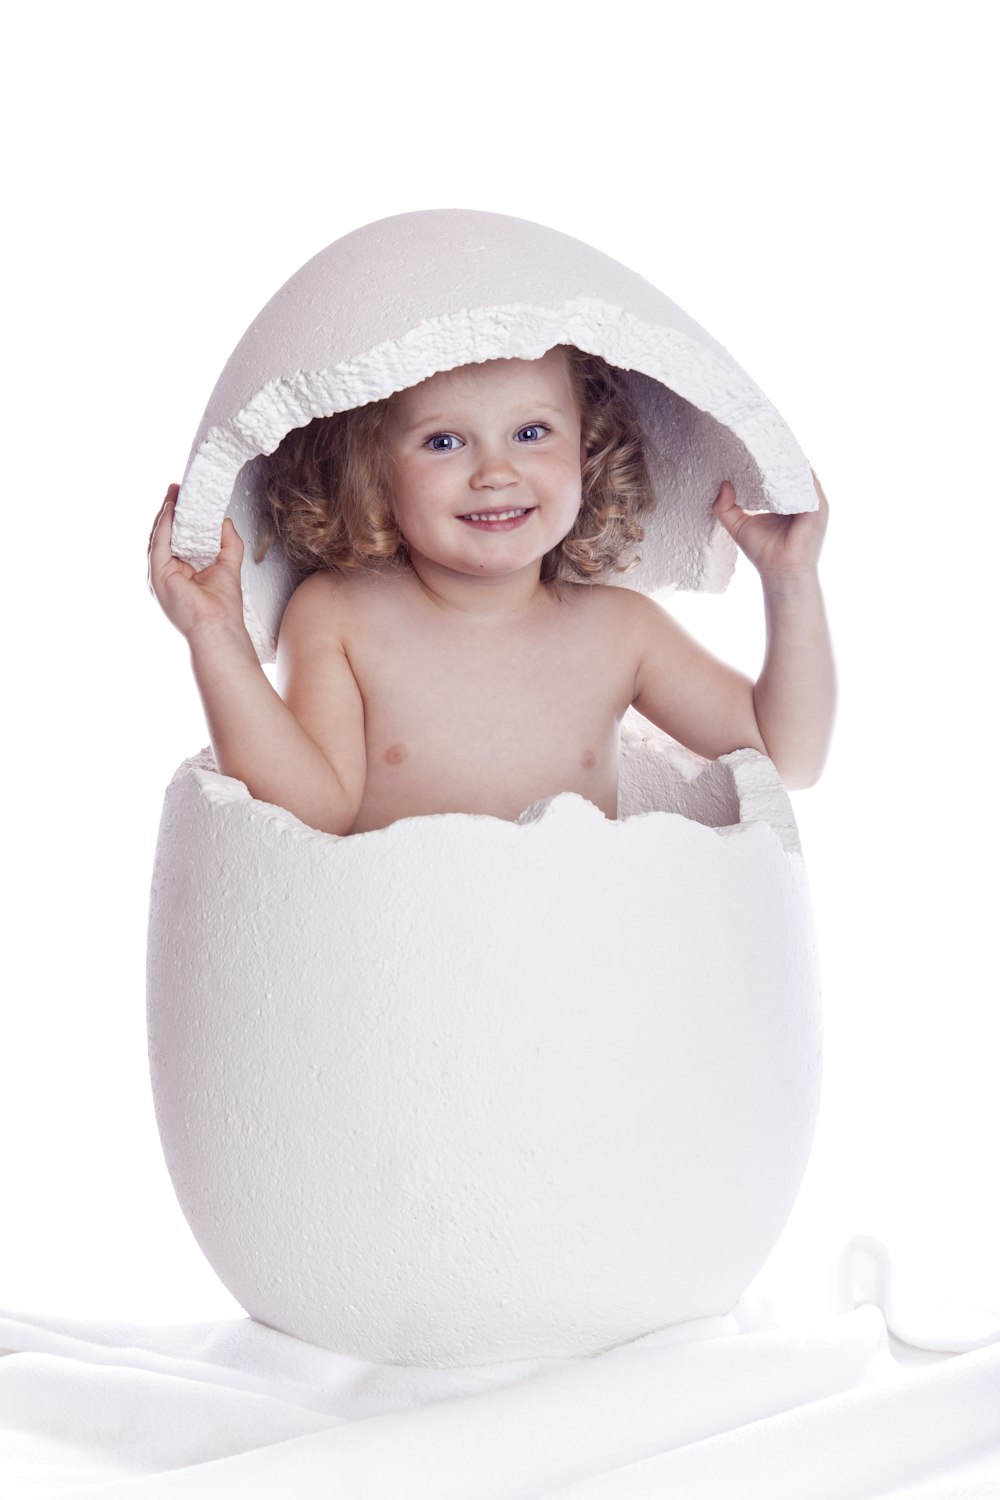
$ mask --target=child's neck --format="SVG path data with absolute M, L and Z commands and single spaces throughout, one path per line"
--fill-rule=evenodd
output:
M 412 571 L 422 593 L 435 605 L 448 613 L 471 618 L 521 617 L 534 613 L 538 608 L 551 602 L 549 592 L 540 581 L 540 565 L 510 574 L 476 577 L 455 572 L 423 559 L 411 560 Z

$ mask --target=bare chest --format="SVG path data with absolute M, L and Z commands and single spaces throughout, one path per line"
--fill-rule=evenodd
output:
M 350 661 L 364 701 L 367 774 L 365 794 L 354 831 L 384 826 L 397 818 L 439 811 L 479 812 L 514 819 L 533 802 L 563 791 L 578 792 L 614 818 L 617 811 L 618 735 L 621 718 L 631 699 L 636 668 L 621 644 L 593 613 L 581 607 L 543 628 L 449 622 L 445 627 L 404 614 L 385 616 L 351 642 Z

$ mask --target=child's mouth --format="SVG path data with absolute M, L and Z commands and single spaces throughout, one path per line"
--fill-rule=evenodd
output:
M 521 525 L 536 508 L 511 508 L 501 511 L 469 513 L 458 518 L 476 529 L 486 531 L 509 531 Z

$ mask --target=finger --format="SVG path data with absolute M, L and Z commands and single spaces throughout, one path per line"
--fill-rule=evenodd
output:
M 218 557 L 238 563 L 242 560 L 244 549 L 244 544 L 231 519 L 227 516 L 223 519 L 219 554 Z
M 736 490 L 730 481 L 724 481 L 712 506 L 712 510 L 718 519 L 729 529 L 736 523 L 745 517 L 746 513 L 736 502 Z
M 153 527 L 147 552 L 147 584 L 157 598 L 157 583 L 164 582 L 176 572 L 188 579 L 194 576 L 195 569 L 174 554 L 172 544 L 172 531 L 179 485 L 171 485 Z
M 155 596 L 154 573 L 162 570 L 165 560 L 163 554 L 164 540 L 169 555 L 170 542 L 169 537 L 172 531 L 172 525 L 168 526 L 165 538 L 163 534 L 163 522 L 168 503 L 166 500 L 154 523 L 147 548 L 147 583 L 150 590 Z
M 150 567 L 162 567 L 165 561 L 172 555 L 171 548 L 172 530 L 174 511 L 174 503 L 170 498 L 164 501 L 151 530 L 147 553 Z
M 152 546 L 153 538 L 159 522 L 169 504 L 172 515 L 179 489 L 178 484 L 170 484 L 168 490 L 155 519 L 149 535 L 147 550 L 147 554 Z

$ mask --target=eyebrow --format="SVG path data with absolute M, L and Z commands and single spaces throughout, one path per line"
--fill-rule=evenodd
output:
M 422 418 L 408 425 L 403 431 L 404 436 L 420 429 L 447 421 L 447 414 L 437 414 L 424 418 Z M 564 409 L 544 402 L 533 402 L 529 400 L 519 404 L 519 409 L 553 413 L 560 416 Z

